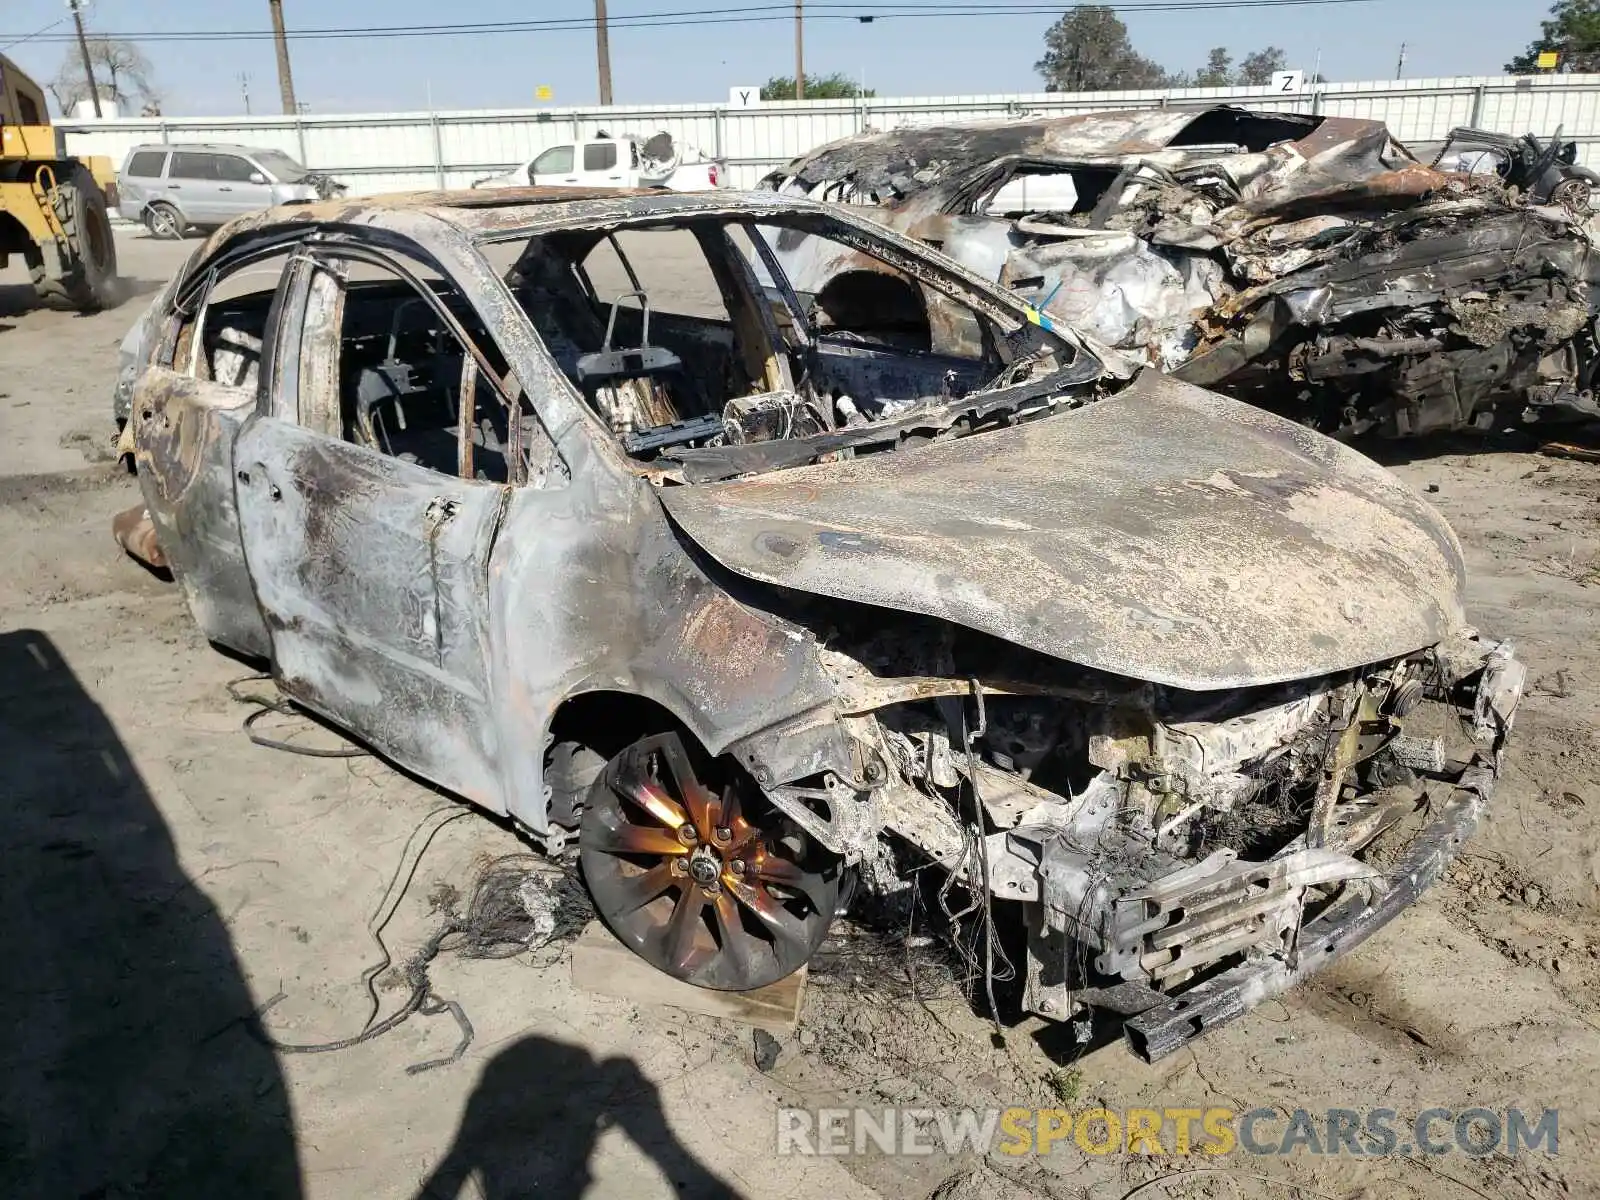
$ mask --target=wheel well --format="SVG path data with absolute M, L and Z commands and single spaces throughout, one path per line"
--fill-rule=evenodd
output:
M 569 697 L 557 708 L 550 725 L 550 747 L 569 742 L 588 748 L 608 760 L 641 737 L 672 731 L 680 732 L 693 742 L 698 741 L 692 732 L 665 706 L 638 694 L 595 690 Z

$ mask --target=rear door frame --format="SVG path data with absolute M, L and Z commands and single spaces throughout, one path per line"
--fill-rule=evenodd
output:
M 339 386 L 336 372 L 311 368 L 315 354 L 336 353 L 341 322 L 318 310 L 313 284 L 319 275 L 340 280 L 343 261 L 375 262 L 418 290 L 467 351 L 462 379 L 516 393 L 492 372 L 478 344 L 404 260 L 433 261 L 427 253 L 324 236 L 306 247 L 308 266 L 285 301 L 284 366 L 273 394 L 241 430 L 235 446 L 235 494 L 249 579 L 270 636 L 274 676 L 284 694 L 367 741 L 386 756 L 429 780 L 495 811 L 506 811 L 492 628 L 490 565 L 517 485 L 450 476 L 346 439 L 327 425 L 328 398 L 313 393 Z M 343 282 L 336 282 L 335 309 L 342 307 Z

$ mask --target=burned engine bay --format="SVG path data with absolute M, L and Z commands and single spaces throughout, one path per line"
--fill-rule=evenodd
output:
M 1285 988 L 1384 923 L 1435 879 L 1477 823 L 1496 773 L 1525 675 L 1509 648 L 1466 634 L 1449 644 L 1357 671 L 1278 685 L 1211 693 L 1184 691 L 1044 662 L 988 637 L 935 622 L 900 619 L 832 629 L 825 661 L 837 681 L 851 733 L 880 784 L 867 796 L 850 797 L 834 781 L 824 790 L 842 852 L 861 859 L 866 884 L 891 896 L 908 891 L 917 865 L 934 863 L 962 885 L 954 912 L 975 975 L 1021 973 L 1025 1009 L 1073 1025 L 1085 1042 L 1114 1021 L 1136 1054 L 1153 1061 Z M 986 964 L 976 954 L 992 927 L 1026 927 L 1026 951 L 1012 964 L 993 937 Z M 802 803 L 806 789 L 779 789 L 775 794 Z
M 864 134 L 825 146 L 767 177 L 764 188 L 871 209 L 878 220 L 935 246 L 1091 336 L 1189 380 L 1280 413 L 1334 436 L 1401 436 L 1455 428 L 1501 428 L 1518 422 L 1592 418 L 1596 351 L 1586 210 L 1536 206 L 1492 177 L 1443 174 L 1416 161 L 1380 122 L 1222 108 L 1115 112 Z M 783 257 L 801 288 L 815 290 L 848 266 L 801 248 Z

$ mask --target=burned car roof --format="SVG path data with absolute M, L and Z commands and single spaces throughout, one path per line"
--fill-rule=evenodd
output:
M 1070 157 L 1088 160 L 1114 160 L 1177 148 L 1214 151 L 1224 145 L 1259 151 L 1274 143 L 1308 138 L 1327 124 L 1342 137 L 1388 135 L 1382 123 L 1251 111 L 1227 105 L 1198 109 L 1117 110 L 1050 117 L 909 127 L 848 137 L 806 153 L 772 176 L 796 176 L 812 181 L 851 180 L 866 188 L 887 187 L 902 199 L 946 180 L 978 163 L 1012 157 Z

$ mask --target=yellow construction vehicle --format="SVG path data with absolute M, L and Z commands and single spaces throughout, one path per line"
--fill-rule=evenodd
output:
M 64 134 L 50 125 L 42 90 L 9 59 L 0 54 L 0 269 L 7 265 L 9 254 L 20 253 L 28 265 L 36 292 L 43 301 L 88 311 L 116 304 L 116 251 L 107 206 L 115 203 L 115 168 L 107 157 L 74 158 L 66 155 Z

